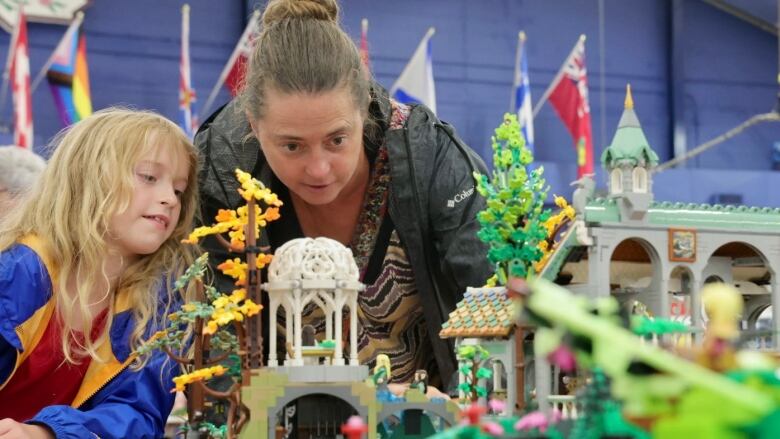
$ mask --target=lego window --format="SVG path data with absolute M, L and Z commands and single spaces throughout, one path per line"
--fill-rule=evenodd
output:
M 623 192 L 623 188 L 622 181 L 623 180 L 622 171 L 619 169 L 613 169 L 610 174 L 610 189 L 612 194 L 617 194 Z
M 638 167 L 633 170 L 633 192 L 638 193 L 648 193 L 648 181 L 647 172 L 645 168 Z

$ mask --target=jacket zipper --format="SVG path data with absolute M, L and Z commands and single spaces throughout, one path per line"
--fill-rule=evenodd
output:
M 84 399 L 76 408 L 80 408 L 82 406 L 93 397 L 108 384 L 123 371 L 124 371 L 135 358 L 135 354 L 131 354 L 126 361 L 122 364 L 120 368 Z

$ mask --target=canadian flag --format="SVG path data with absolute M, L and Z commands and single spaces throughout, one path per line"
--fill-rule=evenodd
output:
M 259 35 L 259 21 L 257 16 L 253 16 L 249 21 L 237 45 L 223 70 L 224 82 L 233 97 L 239 93 L 241 88 L 247 62 L 252 51 L 256 37 Z
M 33 148 L 33 127 L 31 103 L 30 72 L 28 49 L 28 42 L 26 18 L 20 6 L 19 13 L 19 18 L 12 37 L 9 56 L 11 58 L 10 73 L 14 110 L 14 143 L 20 147 Z
M 593 151 L 591 117 L 588 96 L 587 73 L 585 63 L 585 39 L 582 35 L 548 89 L 548 99 L 574 139 L 577 156 L 578 178 L 593 172 Z

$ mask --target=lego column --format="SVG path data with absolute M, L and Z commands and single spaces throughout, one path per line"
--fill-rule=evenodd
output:
M 780 310 L 780 282 L 778 282 L 776 275 L 773 275 L 771 285 L 771 301 L 773 313 L 772 312 L 773 332 L 773 348 L 777 350 L 780 345 L 780 313 L 777 311 Z
M 270 367 L 274 367 L 278 366 L 277 355 L 277 312 L 279 304 L 277 300 L 275 300 L 269 293 L 270 298 L 269 299 L 269 342 L 268 365 Z
M 703 285 L 702 277 L 703 273 L 693 273 L 693 278 L 691 283 L 693 287 L 691 293 L 691 310 L 690 308 L 691 324 L 692 328 L 697 329 L 702 329 L 703 327 L 701 294 L 700 292 Z M 701 340 L 701 334 L 698 332 L 693 332 L 692 337 L 694 343 Z
M 336 315 L 335 322 L 335 335 L 334 339 L 335 343 L 335 347 L 332 365 L 344 365 L 342 336 L 343 332 L 342 326 L 344 301 L 342 289 L 336 288 L 334 298 Z
M 354 297 L 356 299 L 350 301 L 350 355 L 349 364 L 353 366 L 358 366 L 359 364 L 357 348 L 357 341 L 358 329 L 357 325 L 358 321 L 357 310 L 357 299 L 356 301 L 357 292 L 350 292 L 350 297 Z
M 539 353 L 535 344 L 534 360 L 536 388 L 536 397 L 539 409 L 547 416 L 551 415 L 549 400 L 552 376 L 551 375 L 551 369 L 550 365 L 543 354 Z

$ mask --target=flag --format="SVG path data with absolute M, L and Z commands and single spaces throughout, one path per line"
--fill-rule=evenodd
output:
M 526 146 L 533 154 L 534 150 L 533 115 L 531 100 L 531 92 L 528 73 L 527 57 L 525 47 L 526 36 L 524 32 L 520 32 L 518 42 L 515 64 L 515 71 L 513 84 L 512 107 L 512 112 L 517 114 L 519 123 L 526 142 Z
M 585 36 L 582 35 L 549 87 L 546 95 L 574 139 L 575 147 L 577 154 L 578 178 L 593 172 L 593 156 L 592 133 L 590 110 L 588 98 L 587 73 L 585 63 Z
M 46 76 L 63 126 L 68 126 L 79 121 L 92 114 L 92 109 L 88 69 L 86 54 L 86 38 L 82 29 L 83 15 L 79 14 L 71 24 L 58 44 L 49 61 Z
M 33 128 L 30 85 L 30 72 L 28 52 L 28 40 L 26 18 L 20 5 L 19 12 L 19 18 L 11 40 L 9 55 L 11 59 L 10 70 L 11 84 L 14 108 L 14 143 L 20 147 L 33 148 Z
M 368 28 L 368 21 L 365 17 L 361 21 L 361 28 L 360 51 L 361 60 L 365 68 L 368 75 L 370 72 L 370 61 L 369 56 L 367 36 Z
M 256 37 L 259 35 L 259 17 L 255 14 L 251 18 L 244 31 L 225 68 L 227 73 L 224 79 L 225 84 L 234 98 L 240 91 L 242 84 L 247 62 L 252 51 Z
M 250 56 L 254 45 L 255 40 L 259 34 L 260 28 L 259 29 L 260 12 L 256 9 L 248 22 L 236 46 L 231 54 L 218 79 L 201 110 L 203 117 L 205 112 L 209 110 L 223 84 L 227 87 L 232 97 L 234 97 L 240 92 L 246 67 L 246 63 Z
M 194 134 L 197 129 L 197 117 L 193 117 L 192 107 L 196 99 L 195 91 L 191 85 L 189 45 L 189 5 L 185 4 L 182 8 L 182 23 L 180 69 L 179 90 L 179 106 L 181 114 L 182 128 L 189 138 L 193 138 Z
M 405 67 L 398 79 L 391 88 L 390 93 L 393 98 L 402 103 L 422 103 L 429 107 L 436 114 L 436 99 L 435 88 L 432 65 L 431 44 L 431 38 L 435 32 L 434 28 L 430 28 L 419 44 L 416 50 L 410 60 Z

